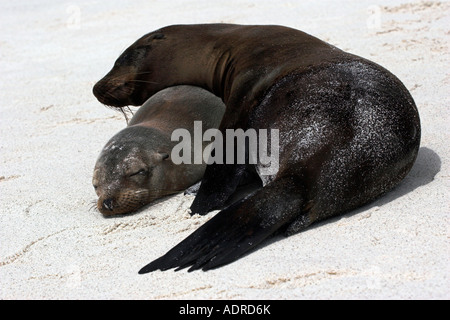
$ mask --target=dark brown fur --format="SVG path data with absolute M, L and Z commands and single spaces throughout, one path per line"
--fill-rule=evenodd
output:
M 228 128 L 280 129 L 280 170 L 272 176 L 261 177 L 265 187 L 222 211 L 168 253 L 142 269 L 142 273 L 160 269 L 191 266 L 191 270 L 200 269 L 207 270 L 233 261 L 276 232 L 283 231 L 289 234 L 300 231 L 317 221 L 360 207 L 395 187 L 406 175 L 414 163 L 420 144 L 420 125 L 418 113 L 411 95 L 401 82 L 387 70 L 372 62 L 346 52 L 298 30 L 279 26 L 187 25 L 170 26 L 145 35 L 126 50 L 109 74 L 94 87 L 94 93 L 102 103 L 120 107 L 131 104 L 136 105 L 163 88 L 179 84 L 189 84 L 205 88 L 222 98 L 226 106 L 226 112 L 220 126 L 222 132 Z M 234 192 L 245 174 L 259 169 L 259 165 L 213 165 L 208 166 L 199 191 L 191 207 L 193 213 L 205 214 L 213 209 L 221 207 Z

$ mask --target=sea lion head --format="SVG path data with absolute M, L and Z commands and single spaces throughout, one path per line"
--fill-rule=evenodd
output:
M 129 105 L 138 106 L 142 105 L 150 96 L 164 87 L 158 85 L 164 78 L 164 74 L 168 72 L 155 58 L 161 55 L 154 51 L 159 51 L 162 43 L 166 38 L 164 34 L 159 32 L 153 32 L 140 38 L 123 52 L 117 59 L 112 69 L 102 79 L 97 82 L 93 88 L 93 93 L 98 100 L 105 105 L 117 108 L 122 108 Z M 158 83 L 153 79 L 159 79 Z M 167 56 L 163 53 L 162 56 Z
M 177 190 L 167 190 L 168 172 L 171 161 L 167 161 L 170 153 L 163 151 L 164 147 L 158 148 L 152 146 L 161 146 L 157 137 L 148 134 L 148 128 L 136 126 L 126 128 L 113 137 L 104 147 L 98 158 L 94 169 L 93 180 L 93 186 L 98 196 L 97 209 L 105 216 L 118 215 L 133 212 L 156 199 L 175 192 Z

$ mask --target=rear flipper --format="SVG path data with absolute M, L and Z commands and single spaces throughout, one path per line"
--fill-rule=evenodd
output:
M 249 196 L 223 210 L 163 256 L 147 265 L 139 271 L 140 275 L 160 269 L 164 271 L 173 268 L 177 271 L 183 268 L 191 266 L 190 271 L 201 269 L 205 271 L 230 263 L 236 260 L 246 252 L 254 248 L 265 239 L 272 235 L 278 230 L 286 226 L 300 215 L 303 202 L 301 189 L 295 178 L 288 177 L 276 180 Z

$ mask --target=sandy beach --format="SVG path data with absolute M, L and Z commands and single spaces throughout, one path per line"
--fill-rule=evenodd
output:
M 450 129 L 450 48 L 450 1 L 373 0 L 353 1 L 271 1 L 267 0 L 227 1 L 204 0 L 188 1 L 73 1 L 25 0 L 0 3 L 0 227 L 0 299 L 450 299 Z M 277 237 L 234 263 L 208 272 L 169 271 L 138 275 L 137 271 L 147 263 L 163 254 L 213 216 L 189 216 L 188 209 L 194 197 L 180 194 L 160 200 L 136 214 L 108 219 L 91 208 L 97 197 L 91 183 L 95 161 L 104 144 L 126 124 L 123 115 L 102 105 L 92 94 L 92 86 L 108 72 L 121 52 L 142 35 L 158 28 L 173 24 L 219 22 L 246 24 L 278 24 L 300 29 L 345 50 L 377 62 L 395 74 L 412 93 L 421 116 L 422 140 L 417 161 L 407 178 L 394 190 L 375 202 L 339 217 L 318 224 L 289 238 Z

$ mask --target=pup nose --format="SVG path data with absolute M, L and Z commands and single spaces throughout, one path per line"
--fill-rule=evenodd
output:
M 103 209 L 111 211 L 113 210 L 113 200 L 111 199 L 107 199 L 103 201 L 102 205 Z

